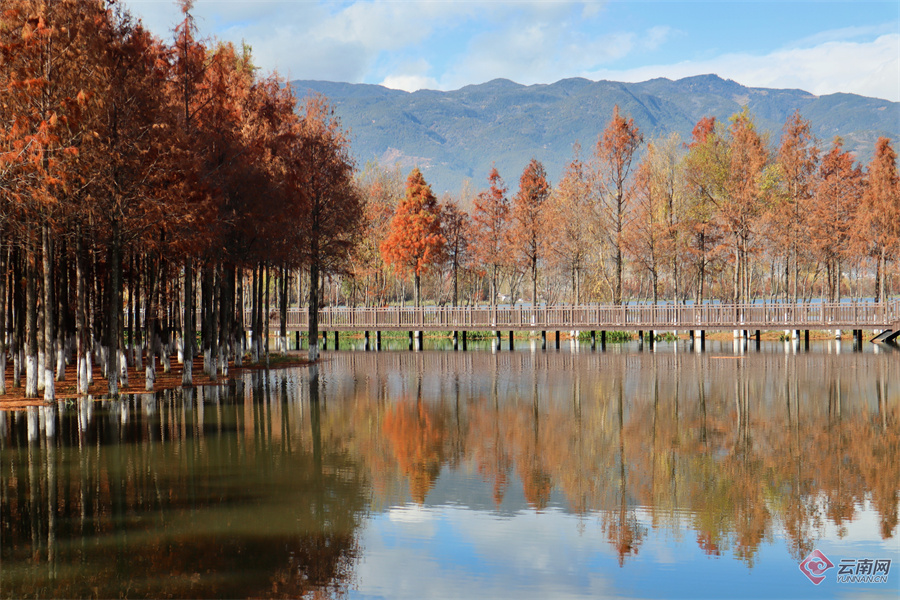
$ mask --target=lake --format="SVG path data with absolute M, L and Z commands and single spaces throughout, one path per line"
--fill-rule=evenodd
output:
M 514 351 L 474 341 L 467 353 L 435 348 L 366 352 L 342 338 L 342 350 L 325 352 L 319 367 L 245 372 L 231 384 L 126 397 L 118 401 L 88 399 L 0 414 L 0 594 L 4 597 L 102 597 L 591 598 L 800 598 L 851 597 L 896 598 L 900 592 L 900 425 L 900 352 L 866 344 L 857 352 L 849 342 L 813 342 L 808 352 L 789 342 L 737 343 L 708 341 L 705 353 L 693 352 L 688 343 L 608 344 L 604 352 L 566 341 L 558 352 L 518 340 Z

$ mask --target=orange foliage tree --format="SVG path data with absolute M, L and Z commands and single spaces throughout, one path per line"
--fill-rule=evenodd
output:
M 535 159 L 531 159 L 521 175 L 519 193 L 514 197 L 512 215 L 515 224 L 512 233 L 513 244 L 530 270 L 532 285 L 532 294 L 531 301 L 534 306 L 538 305 L 537 287 L 538 265 L 543 256 L 546 245 L 545 236 L 551 233 L 545 231 L 546 202 L 550 194 L 550 187 L 543 165 Z
M 589 223 L 585 216 L 590 213 L 592 201 L 590 175 L 586 166 L 579 157 L 581 147 L 576 144 L 575 156 L 566 167 L 562 180 L 552 193 L 549 200 L 547 210 L 547 225 L 553 232 L 548 234 L 550 259 L 572 275 L 572 302 L 580 305 L 582 276 L 594 246 L 590 231 Z
M 459 290 L 459 271 L 467 266 L 470 256 L 471 219 L 466 211 L 460 207 L 458 202 L 452 198 L 448 198 L 445 202 L 441 203 L 441 220 L 443 235 L 446 243 L 444 248 L 446 259 L 451 269 L 452 285 L 452 306 L 458 306 Z
M 478 263 L 490 268 L 490 305 L 495 306 L 498 293 L 498 278 L 500 269 L 508 263 L 508 248 L 510 241 L 510 208 L 505 185 L 496 168 L 492 168 L 488 178 L 490 183 L 489 190 L 480 192 L 475 199 L 472 216 L 473 226 L 474 254 Z
M 631 118 L 627 118 L 621 115 L 616 104 L 612 118 L 598 139 L 595 152 L 597 175 L 600 190 L 599 207 L 601 227 L 613 254 L 613 302 L 621 305 L 623 298 L 622 286 L 624 269 L 623 256 L 623 238 L 627 223 L 631 213 L 631 197 L 629 184 L 634 157 L 643 140 L 643 136 Z
M 827 300 L 832 301 L 839 301 L 841 296 L 842 264 L 850 255 L 852 239 L 852 225 L 860 203 L 864 185 L 863 172 L 859 166 L 854 166 L 853 156 L 848 152 L 843 150 L 843 141 L 839 138 L 835 138 L 830 151 L 823 157 L 819 171 L 819 181 L 811 213 L 811 238 L 814 250 L 824 262 L 827 274 Z
M 870 244 L 870 252 L 877 260 L 875 287 L 875 297 L 877 301 L 886 301 L 886 288 L 885 283 L 888 257 L 895 257 L 900 250 L 900 179 L 897 168 L 897 155 L 887 138 L 880 137 L 876 144 L 875 154 L 868 168 L 866 186 L 859 215 L 861 236 Z
M 417 167 L 409 175 L 406 185 L 406 197 L 401 200 L 391 221 L 389 235 L 381 245 L 380 249 L 386 263 L 393 265 L 405 272 L 413 274 L 415 283 L 415 306 L 421 306 L 420 288 L 422 275 L 428 268 L 439 260 L 444 247 L 445 240 L 441 231 L 440 210 L 436 198 Z
M 777 157 L 777 164 L 781 181 L 781 192 L 770 206 L 769 219 L 769 234 L 775 249 L 779 249 L 784 256 L 784 294 L 794 301 L 798 300 L 799 291 L 800 267 L 807 249 L 802 241 L 808 237 L 810 203 L 815 189 L 819 151 L 812 138 L 809 121 L 804 120 L 797 111 L 785 124 Z
M 723 232 L 717 221 L 717 206 L 724 195 L 724 185 L 728 147 L 713 116 L 702 119 L 695 125 L 685 161 L 684 174 L 686 186 L 685 212 L 682 224 L 687 256 L 692 273 L 695 302 L 702 303 L 705 298 L 710 273 L 716 271 L 722 248 Z
M 748 302 L 750 298 L 751 267 L 750 256 L 755 250 L 754 237 L 758 232 L 758 225 L 764 208 L 763 197 L 763 173 L 768 157 L 764 141 L 758 132 L 747 110 L 732 117 L 728 154 L 728 169 L 726 179 L 726 196 L 718 207 L 725 228 L 731 236 L 734 250 L 734 303 Z
M 301 261 L 308 265 L 310 274 L 309 319 L 310 360 L 317 360 L 319 278 L 321 273 L 345 270 L 361 229 L 364 205 L 361 197 L 353 183 L 353 162 L 349 154 L 349 142 L 338 120 L 324 98 L 316 96 L 307 99 L 296 133 L 298 137 L 291 147 L 287 184 L 300 203 L 295 212 L 300 218 L 296 245 Z

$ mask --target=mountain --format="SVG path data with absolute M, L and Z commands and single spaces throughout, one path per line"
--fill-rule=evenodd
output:
M 532 156 L 543 162 L 552 183 L 558 182 L 577 142 L 583 146 L 582 156 L 590 155 L 616 104 L 622 113 L 633 118 L 647 140 L 677 132 L 686 141 L 699 118 L 712 115 L 724 121 L 747 105 L 761 131 L 768 131 L 770 147 L 777 147 L 785 121 L 796 109 L 811 122 L 814 134 L 826 147 L 836 135 L 844 138 L 845 148 L 854 151 L 860 163 L 868 164 L 879 136 L 900 140 L 900 103 L 843 93 L 819 96 L 800 90 L 753 88 L 711 74 L 671 81 L 662 77 L 637 84 L 570 78 L 552 84 L 526 86 L 502 79 L 445 92 L 426 89 L 411 93 L 375 85 L 296 80 L 290 84 L 299 98 L 314 92 L 327 96 L 351 137 L 352 151 L 360 167 L 372 160 L 388 165 L 399 163 L 404 170 L 419 166 L 436 193 L 458 191 L 467 178 L 477 190 L 486 187 L 487 175 L 493 163 L 513 193 L 517 188 L 520 174 Z

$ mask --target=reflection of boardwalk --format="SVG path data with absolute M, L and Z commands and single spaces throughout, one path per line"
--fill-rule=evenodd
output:
M 900 329 L 900 301 L 894 300 L 885 303 L 863 302 L 826 303 L 712 304 L 697 305 L 651 304 L 616 306 L 601 305 L 581 306 L 492 308 L 488 307 L 440 307 L 326 308 L 319 312 L 319 329 L 323 331 L 398 330 L 438 331 L 505 330 L 687 330 L 744 329 L 751 330 L 814 329 Z M 309 326 L 305 310 L 290 309 L 287 316 L 287 329 L 291 331 L 304 330 Z M 276 312 L 272 317 L 270 330 L 278 331 L 280 319 Z

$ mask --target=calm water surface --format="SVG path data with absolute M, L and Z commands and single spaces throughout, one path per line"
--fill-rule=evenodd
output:
M 316 376 L 309 368 L 249 373 L 231 385 L 137 396 L 117 401 L 80 401 L 0 415 L 0 594 L 4 597 L 324 597 L 375 598 L 746 598 L 897 597 L 900 592 L 900 467 L 900 352 L 852 351 L 852 344 L 817 343 L 807 352 L 779 342 L 748 348 L 710 342 L 705 353 L 694 353 L 685 345 L 609 345 L 604 353 L 585 346 L 546 351 L 518 341 L 515 350 L 440 351 L 327 352 Z M 885 583 L 838 583 L 838 569 L 865 560 L 891 561 Z M 797 566 L 816 549 L 834 565 L 815 586 Z

